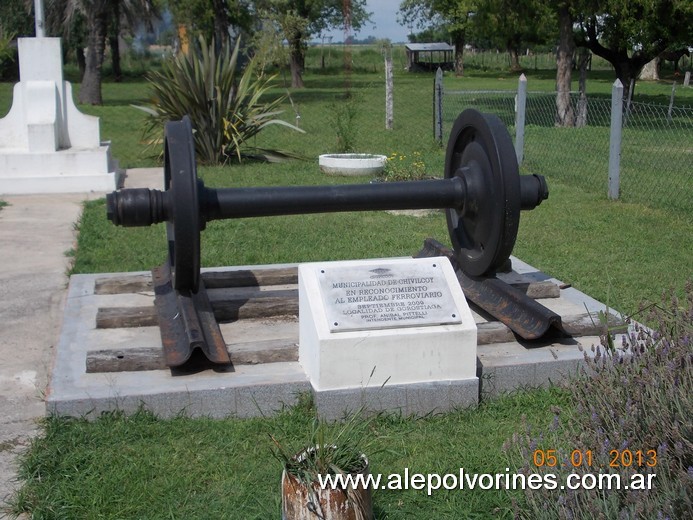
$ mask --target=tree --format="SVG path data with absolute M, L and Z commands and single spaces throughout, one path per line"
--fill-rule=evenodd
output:
M 400 4 L 399 13 L 400 24 L 411 25 L 416 24 L 420 28 L 427 28 L 444 27 L 450 34 L 455 50 L 455 75 L 462 75 L 464 63 L 463 54 L 466 43 L 466 34 L 473 17 L 472 16 L 475 9 L 476 0 L 405 0 Z
M 111 60 L 113 77 L 117 83 L 122 80 L 122 72 L 120 64 L 120 49 L 119 40 L 125 30 L 132 35 L 143 21 L 148 30 L 152 30 L 152 21 L 159 11 L 158 0 L 151 0 L 132 2 L 125 0 L 110 0 L 110 4 L 111 12 L 109 13 L 108 38 L 109 45 L 111 52 Z
M 261 13 L 261 18 L 272 23 L 281 31 L 288 43 L 289 51 L 289 61 L 292 80 L 291 84 L 295 89 L 304 87 L 302 72 L 304 67 L 306 42 L 314 35 L 328 29 L 348 26 L 358 30 L 370 20 L 370 14 L 365 10 L 366 0 L 257 0 L 256 5 Z
M 58 20 L 65 35 L 82 20 L 86 29 L 86 43 L 87 51 L 84 63 L 84 69 L 78 99 L 80 103 L 96 105 L 102 104 L 101 86 L 102 78 L 102 68 L 105 54 L 106 38 L 108 34 L 109 26 L 115 11 L 125 16 L 144 18 L 155 16 L 154 0 L 49 0 L 46 6 L 47 20 L 54 20 L 49 25 L 54 25 Z M 113 5 L 117 3 L 117 10 Z M 118 31 L 120 25 L 116 25 Z
M 576 13 L 575 20 L 578 25 L 577 45 L 586 47 L 593 53 L 609 61 L 614 67 L 617 77 L 625 87 L 623 92 L 628 92 L 631 82 L 635 80 L 645 64 L 664 52 L 689 41 L 693 30 L 693 4 L 688 0 L 630 0 L 626 2 L 619 0 L 576 0 Z
M 82 79 L 78 97 L 79 103 L 102 105 L 101 83 L 102 79 L 102 68 L 105 50 L 105 41 L 107 32 L 109 15 L 111 11 L 110 0 L 79 0 L 79 9 L 84 17 L 87 29 L 87 49 L 84 73 Z
M 250 0 L 168 0 L 168 4 L 174 17 L 175 22 L 186 26 L 192 34 L 190 40 L 195 41 L 200 35 L 209 41 L 215 41 L 218 47 L 229 44 L 231 33 L 235 36 L 249 29 L 252 23 L 252 8 Z
M 555 35 L 556 24 L 554 14 L 547 2 L 540 0 L 527 0 L 520 2 L 513 0 L 479 0 L 477 11 L 474 18 L 474 26 L 476 35 L 487 39 L 499 48 L 503 48 L 508 52 L 510 59 L 510 70 L 515 71 L 520 71 L 519 56 L 520 47 L 548 41 Z
M 31 15 L 31 5 L 27 5 L 26 0 L 3 0 L 0 3 L 0 80 L 15 80 L 18 76 L 17 52 L 16 47 L 12 42 L 16 36 L 28 36 L 33 35 L 34 31 L 33 17 Z
M 0 3 L 0 28 L 7 34 L 13 34 L 19 37 L 26 36 L 33 36 L 34 32 L 33 3 L 29 4 L 26 0 L 3 0 Z

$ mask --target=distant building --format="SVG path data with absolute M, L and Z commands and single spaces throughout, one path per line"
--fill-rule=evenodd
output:
M 439 67 L 445 70 L 454 70 L 454 55 L 455 47 L 445 43 L 407 43 L 405 47 L 407 59 L 407 70 L 412 71 L 435 71 Z

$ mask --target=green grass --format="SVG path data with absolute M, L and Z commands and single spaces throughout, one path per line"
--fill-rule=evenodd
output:
M 693 243 L 693 228 L 689 219 L 662 210 L 631 203 L 613 202 L 559 181 L 550 181 L 550 197 L 537 210 L 522 213 L 519 235 L 514 254 L 528 263 L 625 313 L 635 312 L 642 301 L 658 301 L 663 290 L 674 287 L 682 294 L 686 282 L 693 274 L 693 261 L 690 256 L 689 244 Z
M 20 470 L 27 483 L 14 499 L 14 510 L 30 512 L 34 518 L 66 518 L 75 519 L 108 518 L 225 518 L 264 519 L 280 517 L 280 485 L 281 465 L 271 454 L 270 433 L 291 444 L 302 442 L 313 418 L 312 409 L 300 406 L 272 418 L 240 420 L 231 418 L 222 420 L 176 418 L 162 421 L 142 412 L 128 418 L 111 413 L 89 423 L 86 419 L 48 418 L 43 423 L 44 435 L 35 441 Z M 410 473 L 459 473 L 459 468 L 478 473 L 504 473 L 508 464 L 502 445 L 518 428 L 519 418 L 524 415 L 535 424 L 546 425 L 551 417 L 549 406 L 563 402 L 566 394 L 558 389 L 521 392 L 482 404 L 479 408 L 416 419 L 393 416 L 377 418 L 373 424 L 374 445 L 370 455 L 371 473 L 404 473 L 406 467 Z M 509 498 L 505 492 L 488 490 L 438 491 L 428 497 L 425 490 L 375 490 L 374 507 L 377 519 L 442 518 L 512 518 Z

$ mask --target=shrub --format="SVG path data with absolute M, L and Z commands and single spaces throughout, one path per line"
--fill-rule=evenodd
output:
M 356 151 L 356 139 L 357 133 L 355 125 L 355 120 L 357 113 L 357 102 L 355 98 L 352 94 L 348 93 L 343 101 L 336 102 L 330 106 L 329 117 L 330 122 L 336 133 L 336 153 L 351 153 Z
M 652 306 L 643 313 L 644 321 L 657 324 L 654 330 L 635 323 L 621 345 L 615 345 L 611 336 L 604 337 L 601 345 L 593 348 L 594 356 L 586 356 L 586 368 L 570 384 L 572 408 L 568 413 L 556 408 L 552 425 L 547 429 L 533 433 L 528 427 L 523 435 L 516 435 L 506 446 L 512 462 L 523 464 L 523 472 L 555 473 L 558 486 L 555 490 L 525 490 L 524 503 L 517 505 L 517 518 L 624 519 L 674 519 L 688 517 L 693 509 L 693 356 L 691 345 L 693 334 L 693 282 L 686 286 L 686 299 L 682 302 L 672 295 L 666 303 Z M 559 489 L 570 473 L 619 475 L 622 489 Z M 623 484 L 633 483 L 634 474 L 652 474 L 652 489 L 624 489 Z
M 160 136 L 166 121 L 180 119 L 187 114 L 193 121 L 196 157 L 199 161 L 206 164 L 224 164 L 234 155 L 240 161 L 244 155 L 263 156 L 266 160 L 287 155 L 275 150 L 255 149 L 247 145 L 248 140 L 270 125 L 281 125 L 303 132 L 296 127 L 276 117 L 282 112 L 278 109 L 285 98 L 279 97 L 269 101 L 260 101 L 272 86 L 273 77 L 267 77 L 257 71 L 256 62 L 252 59 L 237 79 L 240 39 L 236 42 L 233 52 L 229 44 L 224 44 L 217 53 L 214 43 L 207 45 L 204 38 L 200 38 L 198 46 L 192 46 L 188 54 L 180 53 L 164 63 L 161 72 L 151 72 L 147 77 L 154 92 L 154 105 L 150 107 L 136 107 L 147 111 L 150 115 L 145 132 L 149 139 L 153 136 Z
M 383 171 L 380 176 L 383 181 L 405 181 L 430 179 L 434 177 L 428 174 L 420 152 L 414 151 L 410 155 L 406 155 L 395 152 L 389 155 Z
M 7 80 L 16 79 L 18 70 L 17 63 L 17 48 L 11 44 L 15 36 L 15 33 L 7 33 L 0 24 L 0 80 Z

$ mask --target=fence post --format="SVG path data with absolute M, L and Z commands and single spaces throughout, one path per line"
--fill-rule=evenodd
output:
M 612 87 L 611 119 L 610 136 L 609 163 L 608 196 L 610 199 L 615 200 L 619 198 L 620 186 L 620 163 L 623 115 L 623 84 L 617 78 Z
M 392 131 L 393 127 L 393 70 L 392 57 L 390 53 L 386 51 L 385 60 L 386 93 L 386 115 L 385 128 Z
M 672 90 L 670 98 L 670 103 L 669 103 L 667 120 L 669 124 L 670 123 L 672 122 L 672 114 L 675 97 L 676 86 L 676 82 L 674 81 L 672 86 Z
M 518 88 L 516 100 L 516 110 L 515 129 L 516 133 L 515 140 L 515 149 L 518 165 L 522 163 L 523 158 L 524 144 L 525 116 L 526 108 L 527 86 L 527 79 L 525 75 L 521 74 L 518 84 Z
M 443 70 L 439 67 L 436 72 L 434 82 L 433 109 L 433 124 L 434 140 L 442 147 L 443 133 L 443 116 L 442 112 L 443 92 Z

